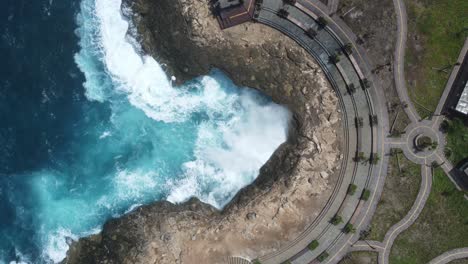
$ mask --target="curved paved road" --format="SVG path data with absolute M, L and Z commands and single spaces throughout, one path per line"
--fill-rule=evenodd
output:
M 353 223 L 359 234 L 359 229 L 369 222 L 374 211 L 383 186 L 388 157 L 385 155 L 384 128 L 388 128 L 388 121 L 383 94 L 376 84 L 371 83 L 372 89 L 361 87 L 364 78 L 373 78 L 364 55 L 354 42 L 354 37 L 350 36 L 327 16 L 325 12 L 308 0 L 299 0 L 295 6 L 288 6 L 289 13 L 281 18 L 277 14 L 278 10 L 283 7 L 283 2 L 279 0 L 271 0 L 262 4 L 257 20 L 279 30 L 293 38 L 314 56 L 328 75 L 332 84 L 344 95 L 343 99 L 348 108 L 347 112 L 353 115 L 349 118 L 350 128 L 356 123 L 355 117 L 362 117 L 363 127 L 354 132 L 350 134 L 350 140 L 354 140 L 354 150 L 350 149 L 355 156 L 356 147 L 368 155 L 376 151 L 382 159 L 376 167 L 368 163 L 360 163 L 352 162 L 353 165 L 347 168 L 348 173 L 347 180 L 355 183 L 361 192 L 364 187 L 372 190 L 368 202 L 359 199 L 359 195 L 346 195 L 348 184 L 345 184 L 340 193 L 337 205 L 330 208 L 331 217 L 319 221 L 312 229 L 307 229 L 300 237 L 276 252 L 259 258 L 262 263 L 280 263 L 292 257 L 292 263 L 308 263 L 324 251 L 332 253 L 339 252 L 327 260 L 335 260 L 341 257 L 338 253 L 346 253 L 350 241 L 357 241 L 357 235 L 343 233 L 342 229 L 346 223 Z M 336 64 L 330 63 L 329 57 L 342 47 L 346 43 L 353 43 L 355 49 L 352 55 L 347 56 L 343 55 L 341 60 Z M 337 212 L 344 218 L 345 222 L 337 226 L 331 225 L 328 220 Z M 318 28 L 317 20 L 318 16 L 325 16 L 331 21 L 330 26 L 323 29 Z M 307 245 L 315 238 L 321 243 L 315 251 L 306 250 Z M 306 33 L 310 26 L 318 31 L 317 37 L 310 38 Z M 379 123 L 371 126 L 368 118 L 372 115 L 377 115 Z M 357 89 L 351 94 L 348 89 L 352 83 Z M 355 172 L 350 175 L 353 166 Z M 351 104 L 345 102 L 352 100 Z M 314 8 L 319 8 L 318 13 Z
M 391 249 L 397 236 L 411 226 L 416 220 L 422 211 L 431 191 L 432 181 L 431 163 L 437 161 L 447 174 L 453 167 L 444 157 L 445 136 L 437 130 L 441 120 L 438 115 L 434 120 L 421 120 L 413 105 L 406 88 L 404 64 L 407 35 L 407 16 L 403 0 L 393 0 L 397 16 L 398 36 L 395 52 L 394 72 L 395 84 L 400 100 L 408 105 L 405 110 L 411 122 L 402 138 L 396 139 L 385 139 L 384 131 L 388 131 L 388 114 L 385 108 L 385 98 L 378 82 L 370 72 L 371 66 L 364 50 L 355 43 L 356 37 L 343 21 L 336 16 L 330 17 L 328 8 L 316 0 L 297 0 L 293 6 L 283 5 L 282 0 L 269 0 L 263 4 L 260 16 L 257 20 L 281 31 L 295 40 L 313 55 L 321 65 L 337 92 L 345 94 L 350 84 L 357 82 L 359 87 L 364 78 L 372 79 L 375 88 L 349 94 L 345 100 L 341 99 L 344 106 L 349 109 L 348 124 L 355 123 L 354 115 L 358 118 L 376 114 L 379 118 L 379 124 L 370 129 L 349 130 L 349 138 L 356 141 L 358 151 L 377 152 L 382 159 L 377 169 L 364 165 L 354 166 L 354 172 L 350 174 L 351 166 L 346 169 L 345 186 L 351 181 L 361 186 L 364 172 L 368 169 L 367 177 L 374 175 L 366 180 L 365 187 L 373 190 L 368 203 L 362 203 L 354 198 L 343 195 L 341 186 L 337 199 L 340 203 L 333 203 L 328 211 L 338 210 L 338 214 L 344 214 L 346 222 L 353 223 L 357 233 L 349 236 L 341 232 L 343 226 L 335 227 L 320 220 L 286 248 L 266 256 L 260 257 L 261 262 L 274 263 L 285 261 L 295 255 L 291 260 L 295 264 L 309 263 L 322 252 L 331 254 L 323 263 L 337 263 L 348 251 L 370 251 L 379 252 L 379 264 L 388 264 Z M 370 223 L 382 190 L 388 163 L 388 152 L 390 148 L 400 148 L 410 160 L 422 166 L 421 173 L 422 180 L 418 195 L 412 207 L 406 216 L 388 230 L 383 242 L 373 241 L 358 241 L 359 231 Z M 425 152 L 416 152 L 413 148 L 413 139 L 420 134 L 428 135 L 439 143 L 437 150 Z M 338 50 L 342 49 L 343 43 L 350 43 L 355 51 L 342 62 L 331 64 L 327 59 Z M 447 252 L 435 259 L 431 263 L 441 263 L 464 257 L 468 253 L 466 248 Z M 329 22 L 325 29 L 318 29 L 316 36 L 307 39 L 309 28 L 316 28 L 318 17 L 323 17 Z M 316 250 L 310 251 L 304 248 L 313 239 L 320 240 L 320 245 Z M 277 17 L 279 9 L 285 7 L 288 11 Z M 372 139 L 371 147 L 365 145 L 370 135 Z M 332 5 L 338 4 L 338 0 L 331 0 Z
M 329 0 L 328 9 L 329 9 L 329 13 L 332 14 L 336 13 L 338 9 L 339 4 L 339 0 Z
M 431 191 L 432 183 L 432 174 L 429 165 L 422 165 L 421 175 L 422 179 L 419 193 L 411 209 L 405 217 L 396 224 L 390 228 L 390 230 L 386 233 L 383 244 L 383 248 L 381 254 L 379 254 L 379 263 L 387 264 L 389 261 L 390 252 L 394 241 L 400 233 L 401 233 L 411 226 L 416 220 L 419 216 L 422 211 Z
M 393 0 L 397 16 L 398 26 L 398 35 L 397 44 L 395 52 L 395 82 L 398 94 L 402 102 L 406 102 L 408 106 L 405 110 L 411 122 L 402 138 L 398 139 L 392 139 L 387 142 L 392 148 L 399 148 L 403 150 L 406 157 L 413 162 L 422 165 L 421 174 L 422 178 L 421 185 L 418 195 L 411 209 L 403 219 L 389 229 L 386 234 L 383 242 L 373 241 L 359 241 L 353 245 L 350 251 L 373 251 L 379 253 L 379 264 L 388 264 L 390 252 L 394 242 L 398 235 L 411 226 L 416 220 L 423 209 L 431 191 L 432 179 L 432 172 L 430 168 L 431 163 L 435 161 L 439 164 L 452 182 L 459 188 L 456 183 L 451 177 L 449 172 L 453 169 L 452 165 L 445 157 L 443 152 L 446 141 L 445 136 L 441 132 L 437 130 L 442 120 L 439 115 L 433 120 L 421 120 L 412 103 L 408 95 L 404 73 L 404 64 L 407 34 L 407 16 L 405 6 L 402 0 Z M 440 144 L 434 152 L 421 153 L 416 153 L 412 147 L 414 137 L 419 134 L 429 135 Z M 432 264 L 438 264 L 447 263 L 453 260 L 468 257 L 468 248 L 463 248 L 450 251 L 443 254 L 430 262 Z M 440 114 L 441 105 L 443 105 L 444 97 L 442 97 L 438 107 L 438 114 Z
M 389 264 L 389 257 L 394 240 L 404 231 L 410 227 L 417 219 L 422 211 L 431 191 L 432 183 L 432 172 L 429 164 L 422 164 L 421 176 L 422 178 L 418 195 L 412 207 L 405 217 L 396 224 L 392 226 L 386 234 L 383 242 L 375 241 L 359 241 L 351 247 L 350 251 L 373 251 L 379 253 L 379 264 Z
M 468 247 L 466 248 L 461 248 L 453 250 L 446 252 L 430 261 L 428 264 L 445 264 L 458 259 L 462 259 L 467 258 L 468 260 Z
M 405 56 L 407 36 L 407 18 L 406 9 L 403 0 L 393 0 L 397 17 L 398 35 L 397 39 L 397 43 L 395 52 L 394 71 L 395 84 L 397 91 L 399 97 L 401 101 L 407 103 L 407 107 L 404 108 L 406 113 L 412 122 L 418 122 L 420 118 L 412 103 L 407 90 L 406 84 L 404 67 L 405 63 Z

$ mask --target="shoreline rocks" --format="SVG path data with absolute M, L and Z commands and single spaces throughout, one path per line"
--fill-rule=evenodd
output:
M 328 199 L 339 174 L 341 141 L 341 117 L 337 99 L 325 76 L 315 61 L 293 41 L 275 30 L 259 24 L 249 23 L 221 31 L 208 6 L 208 0 L 127 0 L 126 4 L 132 11 L 132 20 L 138 32 L 138 38 L 144 51 L 166 66 L 166 72 L 180 83 L 207 73 L 214 67 L 227 73 L 236 84 L 260 90 L 275 101 L 288 107 L 294 113 L 288 140 L 278 148 L 269 160 L 261 169 L 258 178 L 250 185 L 240 190 L 233 200 L 220 211 L 193 198 L 184 203 L 175 205 L 165 201 L 156 202 L 139 208 L 119 218 L 107 221 L 100 234 L 80 239 L 72 244 L 64 263 L 224 263 L 226 258 L 233 255 L 253 258 L 275 251 L 299 235 L 304 228 L 314 220 Z

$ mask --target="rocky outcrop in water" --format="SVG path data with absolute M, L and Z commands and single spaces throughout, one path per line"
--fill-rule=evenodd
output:
M 175 205 L 168 202 L 157 202 L 140 208 L 120 218 L 108 221 L 100 234 L 81 239 L 70 247 L 65 263 L 224 263 L 227 256 L 241 256 L 252 258 L 274 251 L 296 237 L 318 214 L 329 197 L 339 170 L 341 125 L 338 101 L 325 76 L 313 59 L 294 42 L 278 32 L 263 25 L 248 23 L 224 31 L 220 30 L 208 7 L 208 1 L 194 0 L 137 0 L 128 4 L 132 10 L 132 20 L 135 24 L 144 51 L 166 65 L 166 71 L 182 82 L 207 73 L 213 67 L 222 69 L 239 85 L 248 86 L 259 90 L 272 97 L 275 102 L 285 105 L 292 111 L 294 116 L 287 142 L 282 145 L 262 168 L 256 181 L 239 192 L 233 200 L 221 211 L 194 199 L 182 204 Z

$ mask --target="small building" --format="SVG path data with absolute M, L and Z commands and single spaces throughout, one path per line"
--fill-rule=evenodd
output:
M 460 187 L 466 191 L 468 191 L 468 158 L 467 158 L 463 160 L 451 171 L 451 173 L 454 177 L 454 179 Z
M 455 108 L 455 110 L 462 114 L 467 115 L 468 115 L 468 82 L 466 79 L 465 81 L 465 85 L 458 102 Z M 468 78 L 468 77 L 464 76 L 467 78 Z
M 212 0 L 212 7 L 214 14 L 217 18 L 221 29 L 224 29 L 238 25 L 252 20 L 254 15 L 255 5 L 255 0 Z
M 459 67 L 453 82 L 451 84 L 450 91 L 446 100 L 443 110 L 443 114 L 448 116 L 452 116 L 461 118 L 466 125 L 468 122 L 468 53 L 466 53 L 467 49 L 465 46 L 460 54 L 461 58 L 455 67 Z M 465 45 L 466 47 L 468 44 L 468 38 Z M 454 73 L 451 74 L 454 75 Z

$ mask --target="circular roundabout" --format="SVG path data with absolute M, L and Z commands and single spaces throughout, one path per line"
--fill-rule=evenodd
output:
M 420 164 L 424 164 L 429 165 L 437 159 L 437 153 L 443 153 L 445 145 L 445 141 L 442 139 L 444 138 L 441 131 L 437 131 L 428 120 L 424 121 L 410 124 L 406 129 L 407 133 L 403 137 L 405 147 L 403 149 L 404 153 L 409 159 L 415 163 Z

